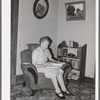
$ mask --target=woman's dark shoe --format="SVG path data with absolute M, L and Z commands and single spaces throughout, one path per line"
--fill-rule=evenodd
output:
M 66 99 L 64 95 L 61 93 L 56 93 L 55 91 L 56 96 L 60 99 Z M 62 96 L 59 95 L 62 94 Z
M 69 92 L 68 90 L 66 91 L 62 91 L 63 94 L 67 96 L 74 96 L 74 94 Z

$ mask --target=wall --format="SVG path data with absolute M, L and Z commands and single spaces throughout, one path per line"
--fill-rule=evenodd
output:
M 22 73 L 22 72 L 20 68 L 20 62 L 21 64 L 20 57 L 20 52 L 28 47 L 27 46 L 26 44 L 31 43 L 38 43 L 39 39 L 44 36 L 49 36 L 53 39 L 53 43 L 51 47 L 53 50 L 54 54 L 56 54 L 57 37 L 57 28 L 58 22 L 57 24 L 58 20 L 58 2 L 59 4 L 58 0 L 48 0 L 49 2 L 49 9 L 48 13 L 46 17 L 42 19 L 37 19 L 34 15 L 32 10 L 33 8 L 33 4 L 35 0 L 19 0 L 19 13 L 18 30 L 18 37 L 17 54 L 17 66 L 16 64 L 17 68 L 16 73 L 18 75 Z
M 50 36 L 53 40 L 53 43 L 51 47 L 52 48 L 55 55 L 56 57 L 56 49 L 58 44 L 64 40 L 68 43 L 69 40 L 73 40 L 79 42 L 80 46 L 81 45 L 87 44 L 87 54 L 86 65 L 86 69 L 85 76 L 92 77 L 92 78 L 94 77 L 95 55 L 95 17 L 95 0 L 85 0 L 86 4 L 86 20 L 74 21 L 66 21 L 65 3 L 67 2 L 76 1 L 78 0 L 48 0 L 50 6 L 49 11 L 46 17 L 40 20 L 40 19 L 35 18 L 32 11 L 33 7 L 33 4 L 35 0 L 20 0 L 19 3 L 19 13 L 18 32 L 18 36 L 17 55 L 17 68 L 16 72 L 18 76 L 20 74 L 22 73 L 20 69 L 20 52 L 25 49 L 27 48 L 27 43 L 38 43 L 39 38 L 46 35 Z M 59 16 L 58 13 L 58 9 L 59 11 Z M 58 8 L 59 5 L 59 10 Z
M 95 59 L 95 0 L 85 0 L 86 4 L 86 20 L 74 21 L 66 21 L 66 14 L 65 7 L 65 3 L 73 1 L 71 2 L 78 1 L 76 0 L 59 0 L 59 14 L 58 29 L 57 44 L 58 44 L 64 40 L 66 40 L 67 44 L 69 43 L 67 42 L 71 40 L 76 41 L 81 45 L 87 44 L 87 52 L 86 65 L 86 69 L 85 76 L 90 77 L 92 77 L 93 79 L 94 75 Z

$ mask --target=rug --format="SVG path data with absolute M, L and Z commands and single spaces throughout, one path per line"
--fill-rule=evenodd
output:
M 11 100 L 60 100 L 55 94 L 55 90 L 53 89 L 43 89 L 37 90 L 36 94 L 34 96 L 30 96 L 31 92 L 31 91 L 27 86 L 23 87 L 22 83 L 18 83 L 15 85 L 11 86 Z M 80 85 L 80 86 L 76 83 L 70 82 L 72 83 L 69 83 L 68 89 L 75 95 L 73 96 L 66 96 L 66 99 L 63 100 L 95 100 L 95 87 L 91 85 L 87 84 Z

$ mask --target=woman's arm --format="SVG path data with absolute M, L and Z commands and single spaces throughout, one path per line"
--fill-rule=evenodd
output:
M 54 62 L 60 62 L 56 60 L 51 57 L 50 59 L 49 57 L 49 61 Z
M 49 61 L 53 62 L 57 62 L 55 63 L 60 62 L 52 58 L 52 56 L 49 50 L 48 51 L 48 57 Z
M 62 63 L 61 61 L 56 61 L 58 60 L 53 59 L 51 54 L 49 50 L 48 54 L 49 52 L 48 56 L 49 54 L 48 58 L 50 62 L 58 63 Z M 66 62 L 63 62 L 63 64 L 64 63 Z
M 35 65 L 37 64 L 38 54 L 38 53 L 35 49 L 32 53 L 32 64 Z

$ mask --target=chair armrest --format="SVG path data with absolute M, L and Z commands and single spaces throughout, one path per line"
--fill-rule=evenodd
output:
M 37 70 L 35 66 L 36 65 L 34 65 L 30 63 L 25 62 L 21 64 L 21 68 L 23 70 L 21 71 L 28 70 L 28 68 L 32 68 L 36 73 L 37 74 L 38 74 Z
M 34 82 L 31 82 L 29 83 L 36 84 L 38 83 L 38 73 L 36 68 L 33 64 L 29 63 L 23 63 L 22 65 L 21 63 L 21 68 L 23 72 L 24 79 L 27 80 L 25 78 L 28 76 L 29 77 L 31 81 L 32 81 Z M 35 81 L 33 81 L 33 80 L 34 80 Z
M 64 72 L 63 75 L 64 82 L 67 87 L 67 80 L 69 72 L 73 69 L 71 64 L 67 63 L 63 65 L 62 68 Z
M 72 71 L 72 68 L 73 70 L 71 63 L 67 63 L 67 62 L 61 67 L 63 70 L 64 71 L 70 67 Z

